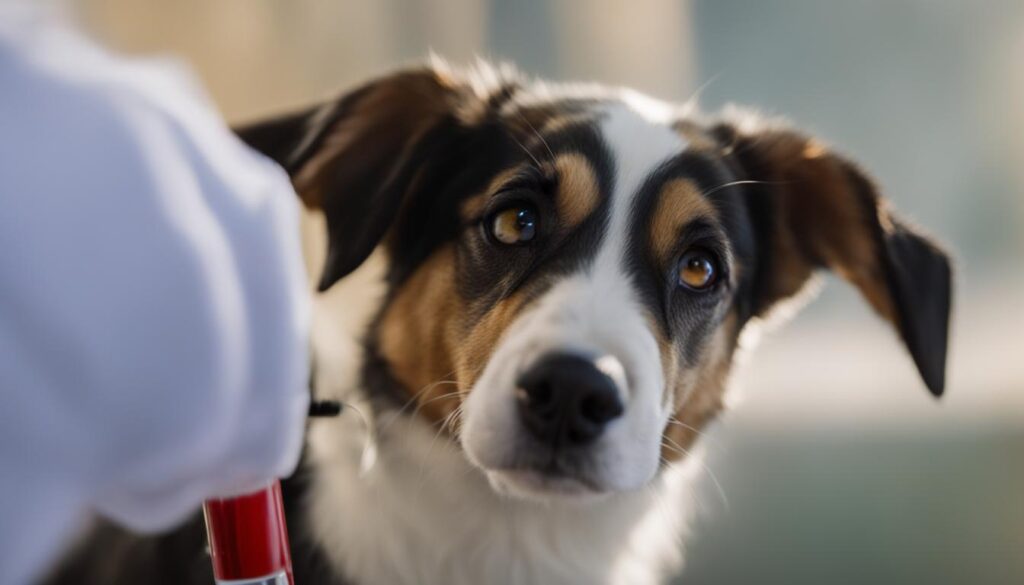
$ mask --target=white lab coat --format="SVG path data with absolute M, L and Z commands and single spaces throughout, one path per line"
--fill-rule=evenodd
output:
M 44 573 L 93 511 L 138 530 L 162 530 L 185 518 L 207 496 L 244 491 L 292 470 L 299 454 L 307 402 L 307 291 L 299 244 L 297 200 L 284 171 L 234 138 L 187 72 L 175 62 L 117 58 L 105 52 L 54 20 L 48 10 L 0 11 L 0 585 L 27 583 Z

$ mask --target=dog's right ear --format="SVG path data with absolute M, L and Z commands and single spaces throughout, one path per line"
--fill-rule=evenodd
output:
M 329 104 L 235 129 L 243 141 L 281 164 L 288 172 L 298 193 L 307 206 L 322 209 L 327 221 L 329 248 L 318 288 L 322 292 L 359 266 L 382 240 L 398 213 L 417 171 L 431 153 L 444 149 L 456 126 L 458 109 L 467 99 L 466 92 L 447 75 L 433 69 L 423 68 L 398 73 L 369 83 Z
M 817 268 L 828 268 L 858 288 L 868 303 L 898 331 L 930 392 L 937 397 L 944 392 L 949 323 L 952 304 L 952 265 L 947 253 L 933 240 L 899 218 L 887 204 L 876 184 L 859 166 L 809 136 L 782 125 L 745 117 L 738 124 L 724 123 L 711 130 L 723 145 L 723 153 L 737 164 L 751 184 L 746 195 L 754 229 L 761 243 L 752 312 L 764 315 L 774 304 L 800 291 Z

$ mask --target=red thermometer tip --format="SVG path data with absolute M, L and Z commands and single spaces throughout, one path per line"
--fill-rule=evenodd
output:
M 218 584 L 227 583 L 234 585 L 294 585 L 288 538 L 280 486 L 279 481 L 274 481 L 271 485 L 260 491 L 238 497 L 207 500 L 203 506 L 215 578 Z

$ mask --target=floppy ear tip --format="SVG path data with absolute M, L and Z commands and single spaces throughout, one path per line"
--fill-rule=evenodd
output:
M 317 286 L 317 292 L 324 292 L 328 290 L 337 282 L 357 270 L 374 250 L 376 240 L 368 239 L 349 242 L 333 241 L 329 244 L 327 256 Z
M 325 264 L 319 281 L 317 287 L 317 292 L 323 293 L 330 289 L 336 283 L 350 273 L 353 269 L 341 264 L 341 260 L 333 259 L 329 258 Z
M 325 276 L 320 279 L 318 283 L 316 290 L 319 294 L 325 292 L 330 289 L 330 288 L 336 280 L 328 278 Z
M 337 248 L 335 243 L 329 246 L 327 257 L 325 260 L 317 287 L 317 292 L 323 293 L 330 289 L 335 283 L 346 275 L 352 270 L 346 270 L 348 261 Z
M 945 387 L 945 376 L 944 371 L 940 371 L 937 376 L 930 380 L 926 379 L 925 383 L 927 388 L 934 398 L 939 399 L 944 395 Z
M 930 248 L 935 255 L 935 265 L 933 269 L 936 274 L 933 278 L 935 285 L 934 293 L 936 308 L 934 318 L 937 322 L 935 326 L 935 337 L 930 343 L 926 342 L 924 351 L 928 352 L 930 359 L 922 356 L 920 370 L 925 383 L 931 393 L 937 398 L 942 396 L 945 389 L 946 367 L 947 363 L 949 328 L 952 306 L 952 290 L 953 272 L 949 258 L 940 248 Z
M 931 239 L 914 231 L 899 223 L 894 223 L 893 230 L 885 239 L 890 261 L 890 287 L 900 314 L 900 331 L 927 389 L 937 398 L 945 391 L 945 373 L 947 357 L 949 324 L 952 305 L 953 271 L 949 254 Z

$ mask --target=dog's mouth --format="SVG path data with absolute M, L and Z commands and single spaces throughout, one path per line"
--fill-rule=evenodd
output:
M 608 493 L 608 490 L 586 473 L 553 461 L 543 465 L 523 465 L 501 469 L 485 470 L 486 475 L 493 489 L 500 494 L 527 499 L 550 499 L 554 498 L 587 499 Z

